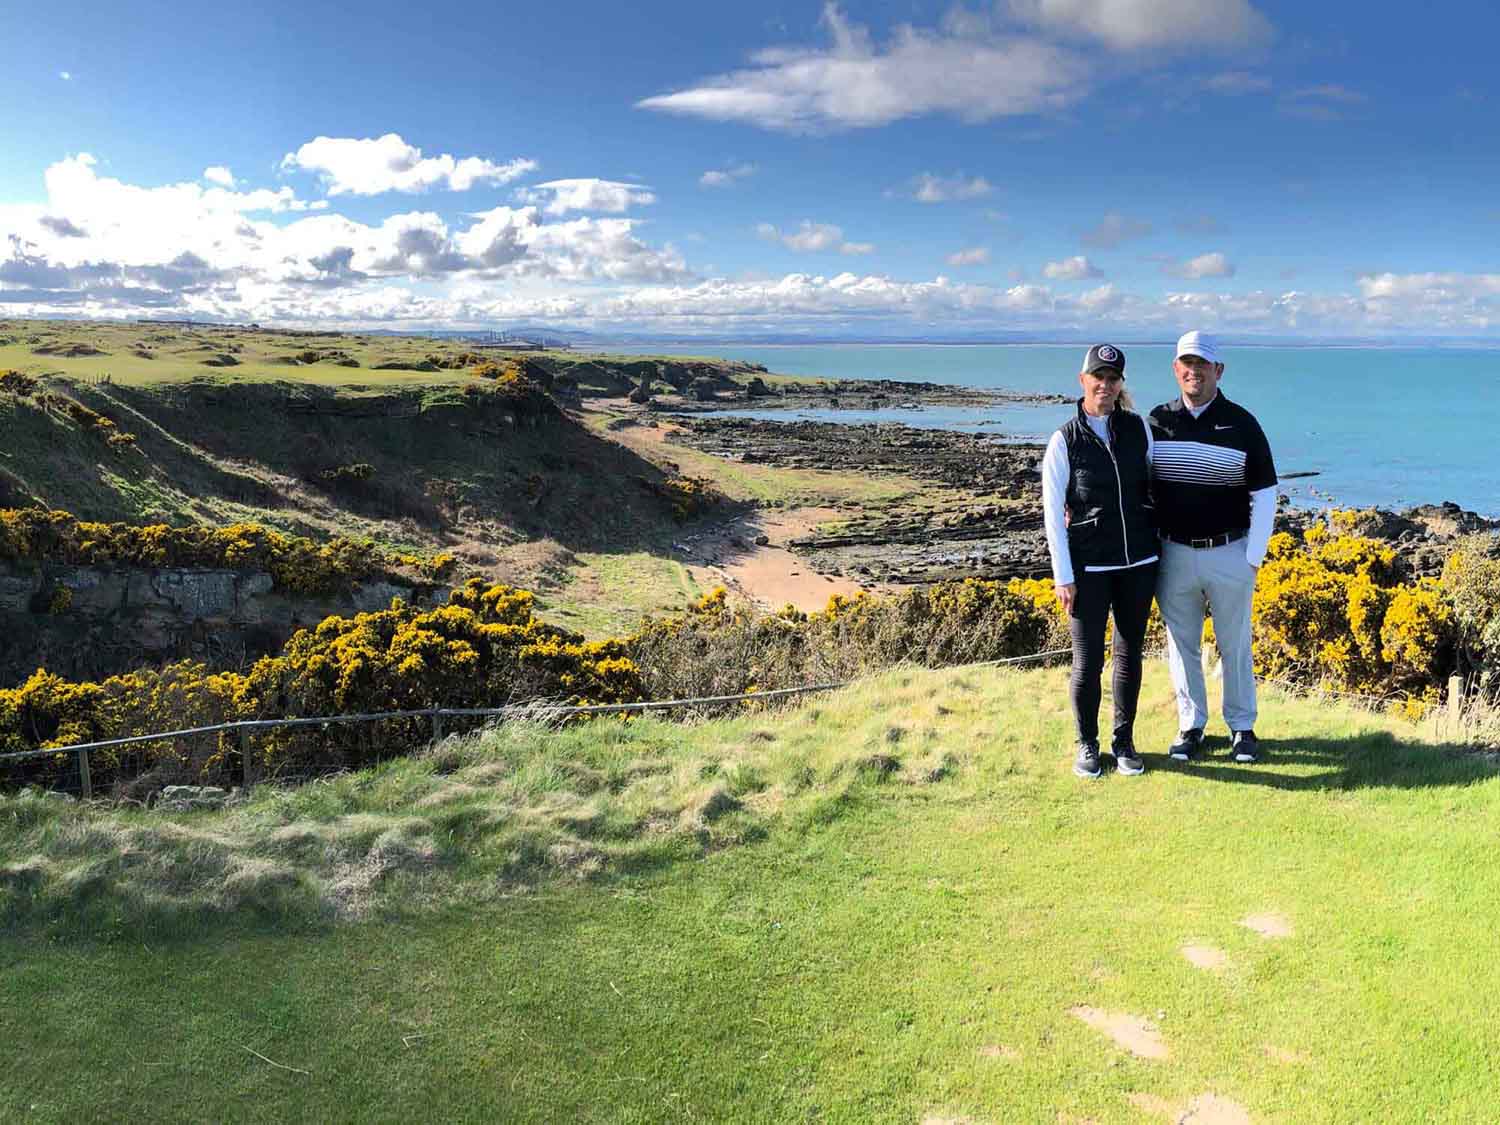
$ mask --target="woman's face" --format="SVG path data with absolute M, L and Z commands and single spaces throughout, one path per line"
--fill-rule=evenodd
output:
M 1123 375 L 1112 369 L 1106 368 L 1094 373 L 1080 373 L 1079 380 L 1082 388 L 1084 408 L 1089 414 L 1102 415 L 1110 413 L 1114 410 L 1123 386 Z

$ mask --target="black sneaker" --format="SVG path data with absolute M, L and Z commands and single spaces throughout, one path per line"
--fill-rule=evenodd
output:
M 1091 741 L 1083 741 L 1079 743 L 1077 756 L 1072 770 L 1077 776 L 1085 778 L 1096 779 L 1101 776 L 1100 751 L 1097 742 Z
M 1138 775 L 1144 772 L 1144 763 L 1131 743 L 1121 744 L 1117 743 L 1111 748 L 1116 762 L 1117 770 L 1121 775 L 1130 776 Z
M 1191 728 L 1180 733 L 1177 739 L 1169 748 L 1168 754 L 1172 759 L 1180 761 L 1190 761 L 1201 752 L 1203 737 L 1203 728 Z
M 1238 763 L 1251 764 L 1256 763 L 1260 757 L 1260 752 L 1257 737 L 1252 729 L 1232 732 L 1232 752 L 1233 760 Z

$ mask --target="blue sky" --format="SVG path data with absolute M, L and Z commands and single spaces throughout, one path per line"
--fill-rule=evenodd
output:
M 1500 154 L 1493 55 L 1500 19 L 1491 4 L 1461 3 L 1395 11 L 1367 4 L 1252 3 L 1247 0 L 1004 0 L 992 5 L 782 2 L 737 10 L 698 3 L 508 5 L 267 3 L 248 11 L 172 3 L 19 5 L 6 0 L 4 161 L 0 161 L 0 309 L 15 315 L 152 316 L 400 328 L 549 324 L 604 333 L 959 337 L 990 333 L 1168 339 L 1187 324 L 1244 336 L 1500 336 Z

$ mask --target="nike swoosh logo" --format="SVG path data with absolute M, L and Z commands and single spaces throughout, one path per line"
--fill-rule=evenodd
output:
M 1229 425 L 1216 425 L 1212 428 L 1215 430 L 1226 430 L 1233 429 L 1233 427 Z

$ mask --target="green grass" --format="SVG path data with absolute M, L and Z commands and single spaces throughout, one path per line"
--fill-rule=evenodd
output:
M 644 616 L 676 613 L 705 593 L 686 566 L 676 560 L 648 551 L 608 553 L 579 551 L 572 555 L 573 565 L 549 581 L 537 583 L 538 609 L 549 621 L 592 637 L 616 637 L 635 631 Z
M 573 731 L 558 740 L 483 740 L 292 793 L 264 793 L 236 811 L 163 817 L 0 802 L 0 845 L 9 879 L 36 854 L 61 894 L 115 909 L 16 916 L 0 949 L 0 1119 L 678 1121 L 1160 1120 L 1127 1099 L 1148 1094 L 1175 1108 L 1208 1091 L 1242 1104 L 1256 1121 L 1483 1120 L 1492 1112 L 1500 878 L 1493 860 L 1500 782 L 1493 766 L 1380 716 L 1266 693 L 1259 729 L 1273 756 L 1256 768 L 1229 764 L 1222 745 L 1194 768 L 1170 767 L 1159 752 L 1175 725 L 1162 666 L 1150 664 L 1140 727 L 1148 774 L 1084 784 L 1071 776 L 1063 670 L 899 672 L 786 713 L 685 726 L 643 722 Z M 149 908 L 122 887 L 169 884 L 163 854 L 210 869 L 222 849 L 271 858 L 270 832 L 287 826 L 276 858 L 297 877 L 239 904 L 185 874 L 175 885 L 184 903 L 219 896 L 214 910 Z M 1169 1059 L 1136 1059 L 1068 1014 L 1078 1004 L 1145 1017 L 1158 1025 Z M 326 882 L 373 855 L 391 861 L 361 910 L 337 918 Z M 89 864 L 149 825 L 109 888 Z M 1218 947 L 1229 962 L 1220 974 L 1193 968 L 1178 952 L 1189 941 Z M 1266 910 L 1286 916 L 1293 936 L 1264 939 L 1238 922 Z M 700 801 L 715 786 L 738 795 L 742 808 L 704 819 Z M 592 868 L 551 848 L 565 838 L 596 849 Z M 432 793 L 465 783 L 479 791 L 423 804 Z M 535 834 L 525 849 L 505 835 L 521 826 Z

